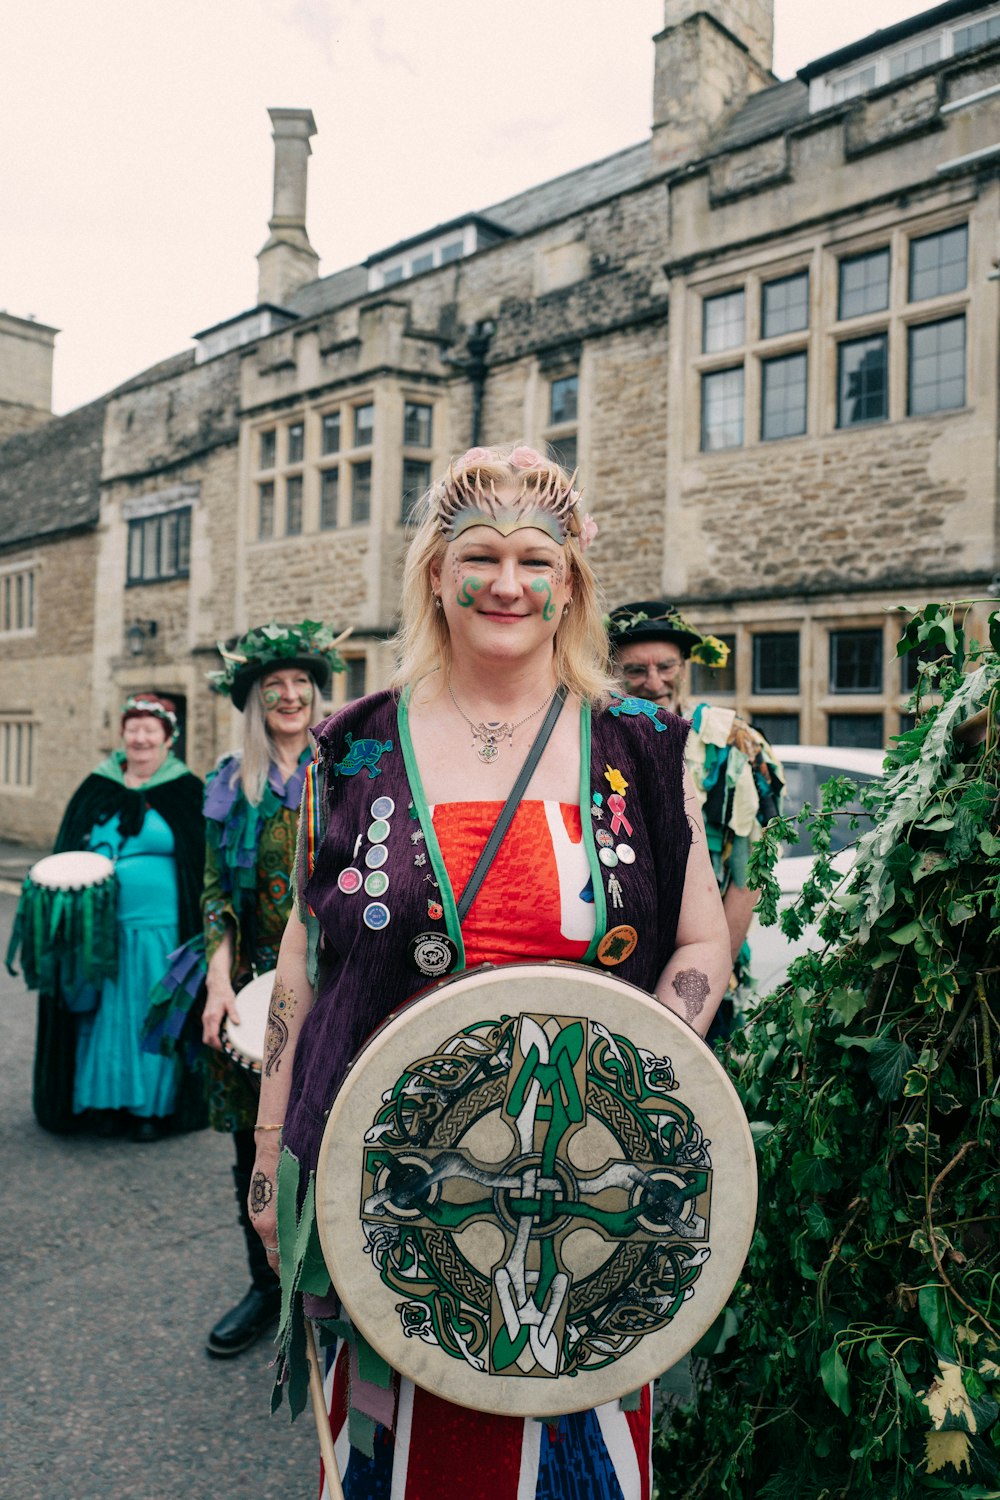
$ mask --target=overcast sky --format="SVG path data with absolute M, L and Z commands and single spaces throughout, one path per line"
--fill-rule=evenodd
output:
M 310 164 L 308 230 L 325 275 L 431 225 L 493 202 L 646 138 L 651 120 L 652 34 L 663 24 L 662 0 L 77 0 L 7 0 L 0 126 L 0 309 L 57 326 L 53 409 L 64 413 L 188 344 L 192 333 L 251 306 L 256 298 L 256 255 L 267 235 L 273 162 L 268 106 L 310 106 L 319 125 Z M 807 61 L 929 7 L 927 0 L 775 0 L 775 72 L 786 79 Z

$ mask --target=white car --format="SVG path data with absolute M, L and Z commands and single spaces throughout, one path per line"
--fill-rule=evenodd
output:
M 787 818 L 798 814 L 806 803 L 818 811 L 821 804 L 822 783 L 836 777 L 847 777 L 862 785 L 882 775 L 883 751 L 806 745 L 773 745 L 774 753 L 784 768 L 786 787 L 782 812 Z M 752 974 L 761 997 L 781 984 L 794 957 L 821 944 L 815 924 L 809 927 L 795 940 L 786 937 L 777 923 L 763 928 L 755 917 L 749 933 Z M 813 856 L 807 835 L 794 844 L 786 844 L 775 870 L 781 891 L 778 914 L 796 900 L 813 865 Z M 846 876 L 853 861 L 853 844 L 871 819 L 864 815 L 860 802 L 855 799 L 843 811 L 863 814 L 859 828 L 851 830 L 848 816 L 835 818 L 831 839 L 831 849 L 837 869 Z

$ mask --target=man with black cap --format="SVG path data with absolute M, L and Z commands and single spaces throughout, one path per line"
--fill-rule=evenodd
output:
M 616 673 L 626 693 L 692 719 L 692 729 L 687 742 L 687 759 L 700 799 L 713 865 L 722 894 L 734 967 L 729 1000 L 722 1005 L 732 1017 L 733 993 L 749 982 L 749 950 L 746 940 L 758 893 L 747 886 L 747 867 L 750 847 L 770 818 L 778 813 L 783 781 L 781 769 L 763 738 L 731 710 L 700 702 L 689 713 L 685 702 L 686 666 L 688 659 L 710 668 L 725 666 L 729 648 L 713 636 L 700 634 L 668 601 L 654 600 L 621 605 L 606 618 Z

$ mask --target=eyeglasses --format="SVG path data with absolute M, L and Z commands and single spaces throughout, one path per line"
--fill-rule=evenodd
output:
M 654 669 L 660 677 L 665 678 L 672 675 L 682 667 L 683 663 L 682 658 L 654 664 L 630 663 L 622 665 L 622 672 L 624 677 L 632 681 L 641 681 L 647 678 Z

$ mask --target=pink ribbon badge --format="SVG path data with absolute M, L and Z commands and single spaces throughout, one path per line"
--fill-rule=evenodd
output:
M 623 827 L 627 835 L 631 837 L 633 833 L 632 827 L 625 815 L 625 799 L 621 794 L 613 793 L 607 799 L 608 807 L 613 815 L 611 821 L 610 830 L 613 835 L 617 835 Z

